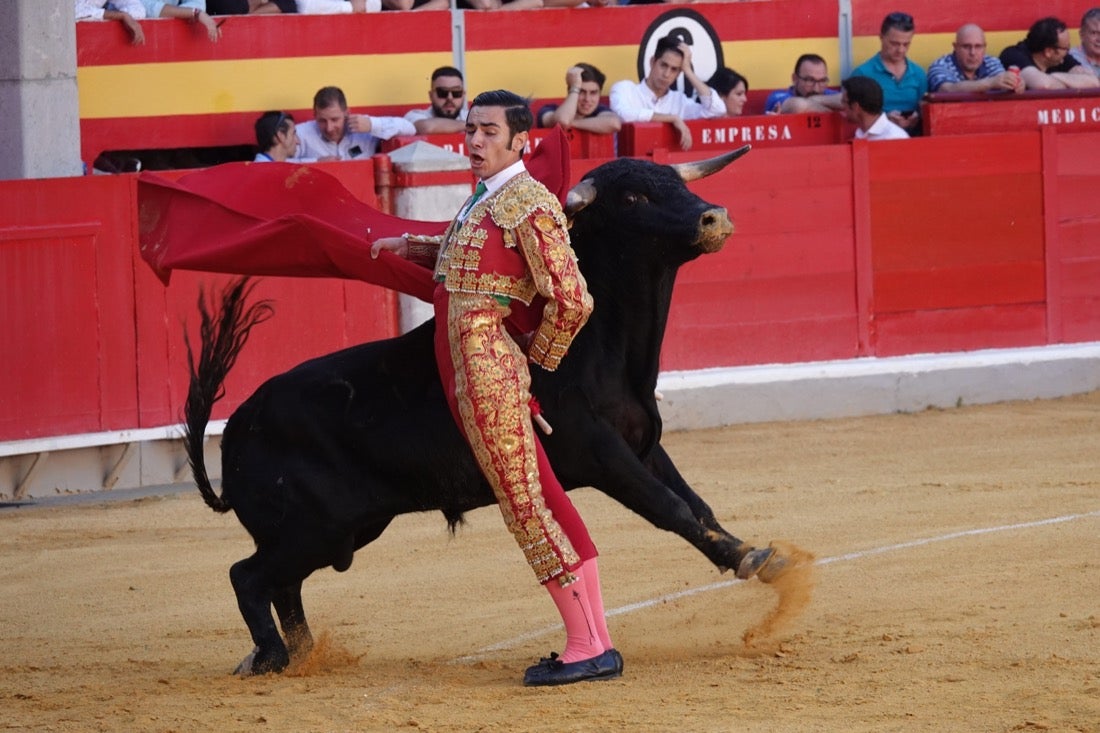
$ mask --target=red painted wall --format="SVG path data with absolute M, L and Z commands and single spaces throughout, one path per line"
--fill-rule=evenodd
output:
M 690 263 L 681 270 L 662 357 L 664 370 L 818 360 L 1100 340 L 1100 218 L 1093 193 L 1100 182 L 1100 133 L 1061 133 L 1049 128 L 1042 131 L 928 138 L 907 141 L 758 149 L 715 176 L 690 184 L 699 195 L 730 210 L 737 229 L 722 251 Z M 0 182 L 0 340 L 7 348 L 0 366 L 0 441 L 177 423 L 186 386 L 181 324 L 195 325 L 198 285 L 224 283 L 225 277 L 177 272 L 165 289 L 136 255 L 135 184 L 131 176 Z M 267 278 L 258 294 L 276 299 L 277 317 L 259 327 L 230 380 L 223 417 L 263 380 L 302 360 L 396 332 L 395 296 L 360 283 Z M 370 201 L 375 167 L 366 162 L 326 165 L 352 190 Z M 698 153 L 657 152 L 660 160 L 695 160 Z M 600 161 L 576 160 L 574 180 Z
M 218 288 L 230 278 L 202 273 L 176 273 L 166 288 L 140 259 L 137 248 L 136 187 L 133 175 L 0 182 L 0 340 L 7 354 L 0 361 L 0 440 L 18 440 L 44 436 L 159 426 L 179 422 L 186 389 L 186 359 L 183 343 L 184 323 L 195 338 L 198 287 Z M 215 410 L 215 417 L 225 417 L 265 379 L 304 360 L 363 341 L 394 335 L 397 331 L 397 300 L 392 293 L 358 282 L 264 278 L 256 294 L 275 300 L 277 318 L 257 328 L 227 385 L 227 399 Z M 326 165 L 351 191 L 374 191 L 372 162 Z

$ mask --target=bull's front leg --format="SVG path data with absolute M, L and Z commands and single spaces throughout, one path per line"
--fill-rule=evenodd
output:
M 680 479 L 679 492 L 661 479 L 661 474 L 641 462 L 622 440 L 616 437 L 600 441 L 600 447 L 591 453 L 600 457 L 599 478 L 591 484 L 659 528 L 679 535 L 699 550 L 721 571 L 736 567 L 738 577 L 747 578 L 755 574 L 765 565 L 772 551 L 768 548 L 758 550 L 723 529 L 718 523 L 709 507 Z M 662 449 L 657 463 L 665 469 L 672 467 L 672 474 L 679 475 Z
M 758 574 L 763 582 L 770 582 L 777 577 L 785 563 L 772 547 L 758 548 L 748 546 L 721 526 L 708 504 L 695 492 L 681 475 L 670 457 L 661 445 L 657 444 L 643 463 L 658 481 L 686 503 L 697 522 L 708 531 L 726 539 L 743 553 L 728 565 L 716 562 L 721 573 L 730 568 L 737 568 L 737 578 L 746 579 Z

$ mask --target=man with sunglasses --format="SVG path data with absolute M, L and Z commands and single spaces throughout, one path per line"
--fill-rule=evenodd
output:
M 765 105 L 765 114 L 788 113 L 826 112 L 840 109 L 840 93 L 834 89 L 829 88 L 829 77 L 827 63 L 823 57 L 814 53 L 806 53 L 798 57 L 791 79 L 793 83 L 788 89 L 773 91 L 767 98 Z
M 880 52 L 853 70 L 851 76 L 867 76 L 877 81 L 883 92 L 883 103 L 888 119 L 904 129 L 909 135 L 919 134 L 921 123 L 919 111 L 920 100 L 928 90 L 926 71 L 907 56 L 915 31 L 915 24 L 912 15 L 894 11 L 885 17 L 880 27 Z
M 451 66 L 438 67 L 432 74 L 428 97 L 431 103 L 430 108 L 413 110 L 406 113 L 405 118 L 414 125 L 417 134 L 455 133 L 464 131 L 467 108 L 465 101 L 464 79 L 461 71 Z
M 1090 68 L 1083 66 L 1070 54 L 1070 35 L 1066 23 L 1054 17 L 1046 17 L 1037 21 L 1032 25 L 1023 41 L 1004 49 L 1000 55 L 1000 60 L 1006 68 L 1014 66 L 1019 69 L 1020 77 L 1027 89 L 1072 89 L 1095 88 L 1100 86 L 1100 81 Z

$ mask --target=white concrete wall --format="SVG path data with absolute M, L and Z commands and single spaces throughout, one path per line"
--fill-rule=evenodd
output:
M 1025 399 L 1051 398 L 1100 390 L 1100 342 L 1068 345 L 796 364 L 772 365 L 666 373 L 659 377 L 658 390 L 664 397 L 659 406 L 668 430 L 680 430 L 749 422 L 814 419 L 918 411 L 932 407 L 944 408 Z
M 74 5 L 70 0 L 5 0 L 2 4 L 4 23 L 0 24 L 0 179 L 63 177 L 81 174 L 79 115 L 76 76 L 76 53 Z

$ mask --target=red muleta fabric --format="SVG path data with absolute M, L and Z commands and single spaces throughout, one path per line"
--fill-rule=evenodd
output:
M 139 239 L 142 257 L 166 285 L 173 269 L 179 269 L 258 276 L 335 277 L 362 280 L 431 302 L 434 285 L 431 271 L 387 252 L 372 260 L 369 247 L 375 239 L 413 232 L 420 234 L 442 234 L 448 222 L 421 222 L 388 215 L 359 200 L 332 175 L 311 166 L 281 163 L 231 163 L 192 173 L 172 181 L 147 171 L 138 177 Z M 527 162 L 528 170 L 564 203 L 570 179 L 569 146 L 564 132 L 558 128 L 544 138 Z

